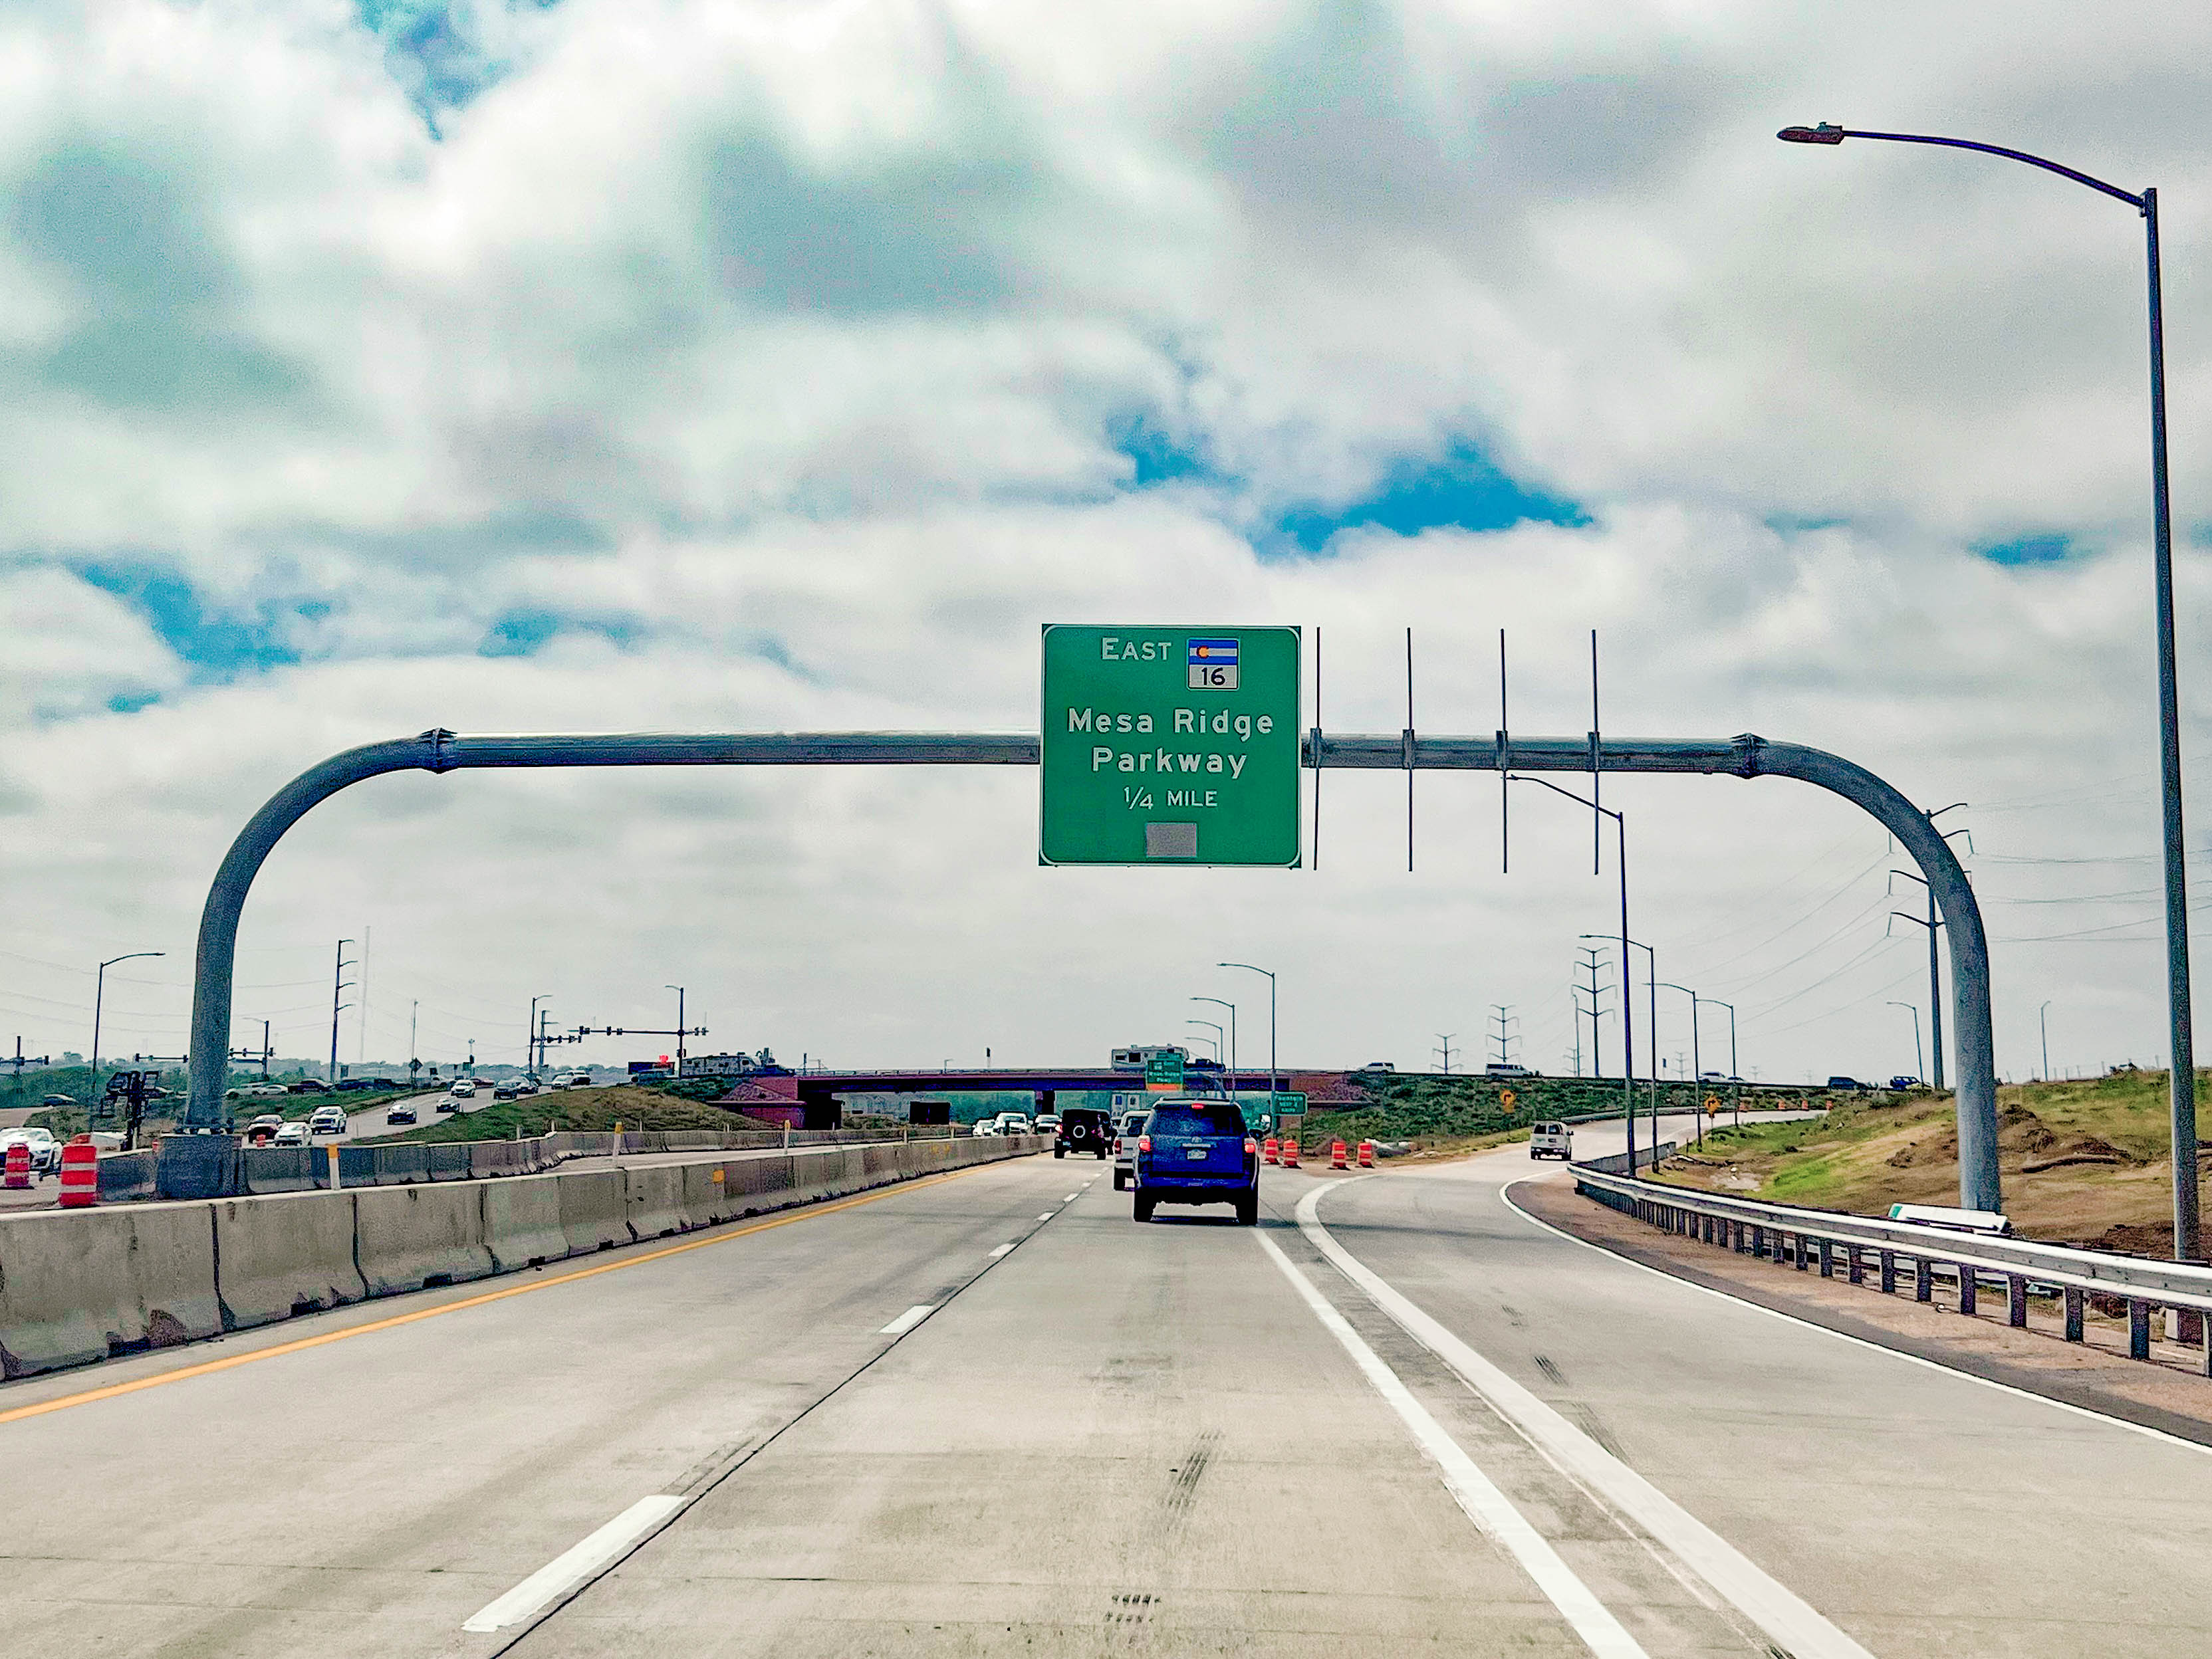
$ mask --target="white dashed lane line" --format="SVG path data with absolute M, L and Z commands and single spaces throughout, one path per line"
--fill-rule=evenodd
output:
M 1008 1242 L 995 1248 L 989 1254 L 994 1260 L 1003 1256 L 1016 1248 L 1016 1242 Z
M 644 1498 L 463 1622 L 463 1630 L 474 1633 L 492 1632 L 521 1623 L 605 1569 L 647 1533 L 684 1507 L 684 1499 L 664 1493 Z
M 910 1330 L 934 1311 L 936 1305 L 915 1305 L 879 1330 L 878 1334 L 895 1336 L 901 1335 Z

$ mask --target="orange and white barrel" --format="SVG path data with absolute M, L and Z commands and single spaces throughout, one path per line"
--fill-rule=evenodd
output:
M 73 1139 L 61 1148 L 59 1207 L 64 1208 L 90 1207 L 99 1203 L 98 1149 L 88 1140 Z

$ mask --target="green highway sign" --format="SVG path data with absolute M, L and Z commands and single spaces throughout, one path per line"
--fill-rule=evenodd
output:
M 1144 1075 L 1147 1090 L 1182 1090 L 1185 1082 L 1185 1057 L 1171 1050 L 1152 1054 L 1146 1057 Z
M 1294 627 L 1048 626 L 1043 629 L 1040 863 L 1046 864 L 1178 864 L 1295 867 L 1300 863 L 1299 796 L 1300 631 Z

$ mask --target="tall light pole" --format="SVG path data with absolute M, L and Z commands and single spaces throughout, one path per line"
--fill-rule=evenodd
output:
M 1276 976 L 1273 972 L 1249 964 L 1220 961 L 1217 966 L 1249 971 L 1262 974 L 1268 978 L 1270 989 L 1270 1050 L 1269 1117 L 1272 1125 L 1280 1126 L 1278 1094 L 1279 1081 L 1277 1054 L 1277 1025 Z
M 1741 1078 L 1736 1048 L 1735 1011 L 1733 1004 L 1720 1002 L 1717 999 L 1704 999 L 1714 1005 L 1726 1008 L 1729 1014 L 1731 1060 L 1729 1072 L 1731 1088 L 1732 1120 L 1735 1126 L 1741 1127 Z
M 166 952 L 151 951 L 129 954 L 100 962 L 96 973 L 95 1009 L 91 1051 L 91 1075 L 93 1086 L 96 1092 L 99 1084 L 100 1036 L 104 994 L 104 972 L 106 967 L 125 960 L 165 956 Z
M 2042 1003 L 2039 1011 L 2039 1021 L 2041 1038 L 2042 1060 L 2042 1080 L 2046 1083 L 2051 1081 L 2048 1050 L 2047 1021 L 2047 1009 L 2052 1003 L 2047 1000 Z
M 538 1011 L 539 1003 L 550 1000 L 550 994 L 540 994 L 532 998 L 530 1020 L 526 1039 L 525 1064 L 526 1073 L 534 1073 L 542 1063 L 541 1026 Z
M 1629 917 L 1626 859 L 1625 816 L 1618 811 L 1604 808 L 1593 799 L 1587 799 L 1539 777 L 1507 772 L 1501 775 L 1509 782 L 1533 783 L 1613 820 L 1616 825 L 1622 984 L 1622 1014 L 1624 1040 L 1624 1100 L 1628 1174 L 1634 1178 L 1637 1159 L 1635 1117 L 1633 1098 L 1633 1047 L 1632 988 L 1627 953 Z M 1607 938 L 1612 935 L 1587 934 L 1582 939 Z
M 1237 1005 L 1232 1002 L 1217 997 L 1194 996 L 1191 1000 L 1217 1004 L 1229 1010 L 1229 1059 L 1231 1072 L 1231 1093 L 1232 1099 L 1237 1091 L 1238 1070 L 1237 1033 Z
M 1890 999 L 1887 1005 L 1905 1008 L 1912 1017 L 1916 1050 L 1916 1069 L 1919 1075 L 1925 1077 L 1923 1052 L 1921 1046 L 1920 1028 L 1917 1006 L 1914 1003 Z
M 342 938 L 337 944 L 334 978 L 328 1081 L 334 1084 L 338 1079 L 337 1053 L 339 1015 L 345 1005 L 339 1001 L 343 990 L 353 983 L 343 981 L 343 970 L 348 964 L 343 956 L 344 946 L 356 942 Z
M 678 1040 L 673 1075 L 680 1079 L 684 1075 L 685 1022 L 684 1018 L 685 987 L 665 984 L 665 988 L 677 990 L 678 996 L 678 1023 L 677 1032 Z
M 1815 127 L 1785 127 L 1777 136 L 1786 142 L 1833 146 L 1852 138 L 1923 144 L 1973 151 L 2013 160 L 2063 177 L 2136 208 L 2144 222 L 2146 240 L 2155 624 L 2158 668 L 2164 875 L 2170 1036 L 2170 1095 L 2174 1256 L 2186 1260 L 2197 1256 L 2200 1219 L 2180 745 L 2179 724 L 2158 204 L 2154 187 L 2135 193 L 2022 150 L 1941 136 L 1856 130 L 1822 122 Z
M 1692 1018 L 1692 1105 L 1697 1129 L 1698 1142 L 1702 1147 L 1704 1114 L 1698 1092 L 1702 1088 L 1703 1078 L 1699 1037 L 1698 1005 L 1704 1000 L 1687 987 L 1668 982 L 1664 987 L 1679 990 L 1691 998 Z M 1655 1158 L 1656 1143 L 1655 1129 Z

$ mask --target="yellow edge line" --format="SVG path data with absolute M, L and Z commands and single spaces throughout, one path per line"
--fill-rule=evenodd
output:
M 606 1264 L 567 1273 L 316 1335 L 184 1367 L 155 1376 L 115 1384 L 0 1412 L 0 1425 L 142 1391 L 501 1301 L 537 1291 L 588 1279 L 724 1243 L 804 1220 L 849 1208 L 995 1166 L 996 1161 L 890 1184 L 884 1190 L 827 1203 L 799 1206 L 785 1214 Z

